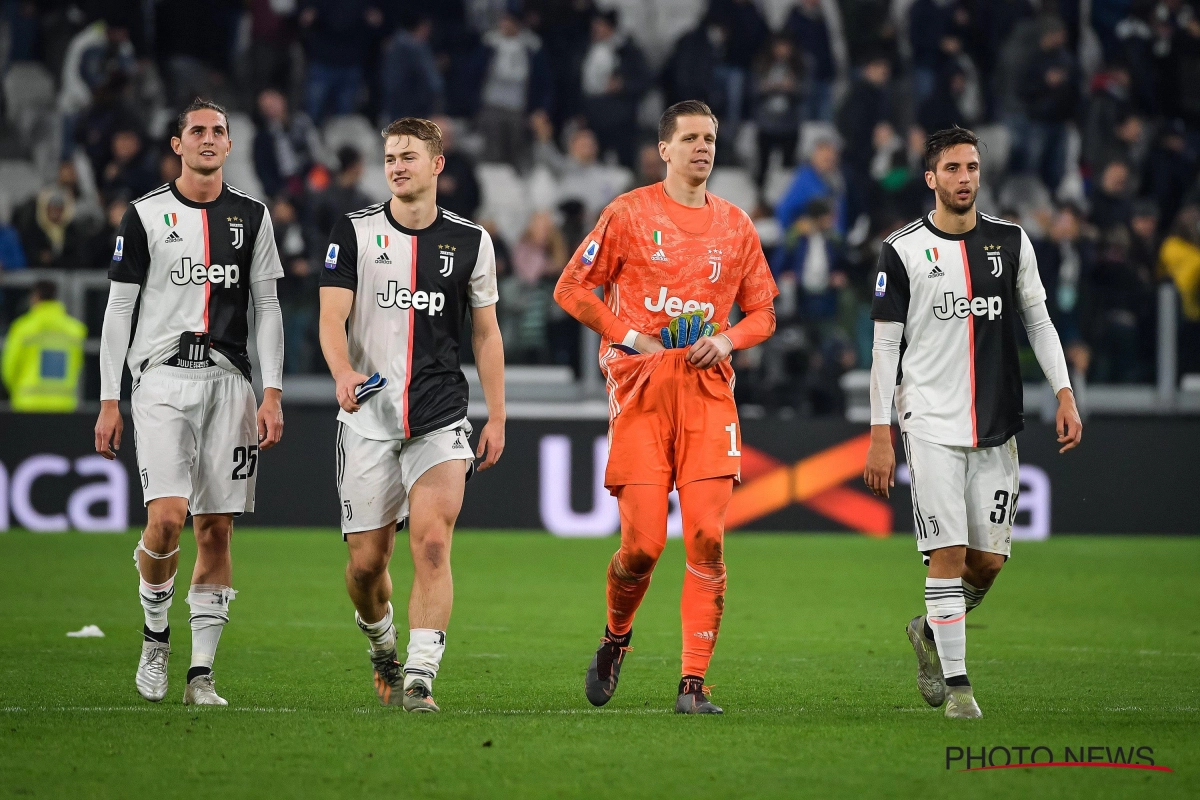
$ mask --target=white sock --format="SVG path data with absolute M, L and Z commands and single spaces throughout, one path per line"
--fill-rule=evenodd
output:
M 963 578 L 962 582 L 966 611 L 969 612 L 981 604 L 989 588 L 980 589 L 974 586 Z
M 168 628 L 168 612 L 173 600 L 175 575 L 171 576 L 167 581 L 161 584 L 149 584 L 139 573 L 140 583 L 139 595 L 141 604 L 144 610 L 145 627 L 149 630 L 156 633 L 161 633 Z
M 411 629 L 405 666 L 405 678 L 404 687 L 406 691 L 417 678 L 424 678 L 430 685 L 436 677 L 444 650 L 446 637 L 445 632 L 431 629 Z
M 948 679 L 960 676 L 966 678 L 965 654 L 966 646 L 965 620 L 966 609 L 961 578 L 949 579 L 927 578 L 925 586 L 925 599 L 928 615 L 927 619 L 934 633 L 935 644 L 942 666 L 943 676 Z
M 365 623 L 356 610 L 355 619 L 358 626 L 364 633 L 370 641 L 372 652 L 386 652 L 395 648 L 397 636 L 393 621 L 393 607 L 389 601 L 384 617 L 375 623 Z
M 228 621 L 228 606 L 238 592 L 227 586 L 210 584 L 199 584 L 191 586 L 187 599 L 191 610 L 190 623 L 192 631 L 192 649 L 191 668 L 203 668 L 211 671 L 220 637 L 224 626 Z

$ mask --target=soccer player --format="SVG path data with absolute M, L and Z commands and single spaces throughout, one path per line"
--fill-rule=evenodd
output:
M 1079 445 L 1082 429 L 1060 341 L 1049 316 L 1031 242 L 1020 226 L 979 212 L 974 205 L 981 175 L 977 136 L 969 130 L 957 127 L 931 134 L 925 145 L 926 183 L 935 193 L 935 211 L 893 233 L 882 245 L 873 298 L 874 340 L 871 380 L 872 428 L 864 480 L 877 496 L 887 497 L 894 482 L 895 464 L 890 425 L 894 393 L 910 472 L 916 543 L 929 569 L 925 587 L 926 614 L 913 619 L 906 629 L 918 661 L 918 687 L 926 701 L 952 718 L 981 717 L 966 670 L 966 613 L 979 605 L 1010 555 L 1010 537 L 1020 484 L 1015 434 L 1023 429 L 1022 387 L 1015 322 L 1019 315 L 1038 361 L 1057 398 L 1056 431 L 1061 453 Z
M 168 612 L 172 602 L 181 531 L 188 515 L 192 515 L 198 551 L 187 601 L 191 609 L 192 653 L 184 704 L 228 705 L 215 691 L 212 664 L 233 596 L 230 545 L 234 516 L 253 510 L 258 453 L 275 445 L 282 435 L 283 328 L 275 281 L 283 275 L 269 215 L 264 204 L 223 182 L 222 167 L 232 147 L 227 116 L 219 104 L 197 99 L 179 115 L 171 145 L 182 160 L 182 176 L 133 202 L 122 219 L 110 268 L 110 294 L 103 324 L 101 350 L 101 409 L 95 430 L 95 450 L 111 460 L 121 443 L 123 421 L 118 407 L 123 365 L 127 362 L 133 378 L 131 401 L 137 457 L 148 521 L 133 555 L 140 574 L 140 596 L 145 618 L 142 653 L 136 676 L 137 691 L 147 700 L 159 702 L 167 693 L 167 662 L 170 651 Z M 264 396 L 257 412 L 247 348 L 249 304 L 253 303 Z M 138 322 L 130 340 L 136 308 Z
M 443 655 L 453 598 L 450 558 L 451 537 L 477 454 L 481 471 L 494 466 L 504 449 L 504 352 L 495 309 L 498 298 L 494 248 L 489 234 L 482 227 L 436 206 L 437 177 L 445 165 L 441 129 L 429 120 L 403 117 L 385 128 L 385 174 L 393 197 L 388 201 L 344 216 L 335 223 L 322 272 L 320 330 L 321 346 L 334 378 L 339 406 L 336 460 L 343 537 L 350 551 L 345 583 L 356 610 L 356 621 L 369 640 L 374 684 L 380 702 L 414 712 L 437 712 L 431 689 Z M 406 664 L 398 663 L 388 567 L 398 526 L 407 522 L 415 575 L 408 607 L 409 637 Z M 469 443 L 468 386 L 459 364 L 466 313 L 470 312 L 472 344 L 489 416 L 473 455 Z M 362 396 L 360 390 L 379 386 L 383 379 L 387 384 L 373 396 Z
M 765 341 L 775 329 L 773 299 L 778 293 L 752 222 L 744 212 L 705 190 L 715 157 L 717 121 L 706 103 L 686 100 L 667 109 L 659 122 L 659 154 L 668 166 L 666 180 L 620 196 L 608 206 L 566 267 L 556 287 L 555 298 L 571 315 L 601 335 L 600 365 L 608 380 L 610 453 L 604 483 L 619 502 L 622 544 L 607 568 L 607 627 L 585 677 L 585 693 L 592 705 L 603 706 L 615 692 L 623 659 L 630 648 L 633 621 L 665 544 L 669 491 L 678 487 L 687 560 L 681 606 L 684 653 L 676 707 L 678 713 L 723 713 L 709 698 L 703 682 L 716 642 L 725 601 L 726 573 L 723 557 L 724 519 L 735 481 L 740 475 L 740 437 L 730 353 Z M 729 328 L 729 314 L 735 300 L 747 316 Z M 691 323 L 696 315 L 703 319 L 699 339 Z M 603 302 L 592 291 L 603 285 Z

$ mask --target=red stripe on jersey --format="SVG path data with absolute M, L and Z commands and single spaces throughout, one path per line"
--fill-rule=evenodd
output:
M 402 398 L 403 413 L 402 418 L 403 431 L 406 438 L 410 436 L 409 414 L 410 410 L 409 401 L 409 392 L 412 370 L 412 358 L 415 334 L 414 330 L 415 316 L 415 307 L 411 305 L 408 311 L 409 317 L 407 351 L 404 388 Z M 411 236 L 411 271 L 410 292 L 416 292 L 417 276 L 418 240 L 416 236 Z
M 970 408 L 972 446 L 978 446 L 978 439 L 976 409 L 976 385 L 974 355 L 974 314 L 969 312 L 966 317 L 968 329 L 968 362 L 969 366 L 971 399 Z M 960 247 L 964 272 L 967 298 L 969 304 L 973 298 L 973 293 L 966 245 L 964 241 L 960 240 Z
M 202 224 L 204 247 L 204 266 L 207 268 L 210 264 L 210 248 L 209 229 L 206 209 L 200 209 Z M 204 286 L 204 291 L 205 297 L 203 319 L 203 331 L 209 331 L 209 307 L 211 296 L 211 282 L 205 279 Z

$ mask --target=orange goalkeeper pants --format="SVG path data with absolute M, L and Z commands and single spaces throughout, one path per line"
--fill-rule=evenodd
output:
M 704 678 L 713 653 L 723 613 L 726 584 L 726 573 L 723 557 L 724 522 L 733 487 L 733 477 L 718 477 L 690 482 L 678 487 L 684 530 L 686 564 L 681 601 L 682 636 L 682 675 Z M 648 588 L 654 568 L 665 546 L 667 535 L 668 487 L 660 485 L 632 484 L 615 488 L 621 515 L 621 546 L 610 562 L 607 581 L 608 627 L 613 634 L 623 635 L 631 629 L 635 614 Z

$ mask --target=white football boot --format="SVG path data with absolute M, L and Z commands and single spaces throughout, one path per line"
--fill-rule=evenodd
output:
M 144 640 L 140 660 L 135 679 L 137 691 L 145 699 L 152 702 L 160 702 L 168 692 L 168 659 L 170 652 L 170 644 Z
M 228 702 L 216 693 L 214 684 L 216 680 L 211 672 L 197 677 L 188 682 L 183 701 L 185 705 L 227 706 Z

